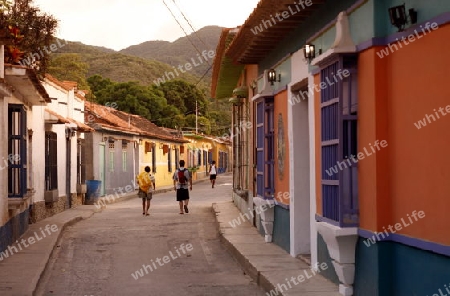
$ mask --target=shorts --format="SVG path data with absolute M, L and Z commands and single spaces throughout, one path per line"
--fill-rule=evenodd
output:
M 151 193 L 147 193 L 143 191 L 140 189 L 139 188 L 138 196 L 143 199 L 151 200 L 152 198 L 152 193 L 150 192 Z
M 187 189 L 177 189 L 176 192 L 176 200 L 179 201 L 188 200 L 189 198 L 189 190 Z
M 210 176 L 210 180 L 216 180 L 216 174 L 211 174 Z

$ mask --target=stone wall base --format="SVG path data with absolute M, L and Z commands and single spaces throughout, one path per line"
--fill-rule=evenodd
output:
M 74 193 L 72 195 L 72 207 L 76 207 L 84 204 L 84 194 Z
M 60 196 L 57 202 L 51 203 L 46 204 L 45 201 L 42 201 L 34 203 L 32 207 L 31 216 L 31 223 L 35 223 L 47 218 L 64 211 L 66 208 L 66 203 L 67 197 L 65 196 Z

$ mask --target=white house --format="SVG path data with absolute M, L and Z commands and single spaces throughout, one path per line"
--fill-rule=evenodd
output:
M 84 137 L 83 133 L 92 130 L 84 124 L 84 97 L 79 95 L 75 82 L 62 82 L 47 74 L 42 84 L 51 98 L 51 102 L 45 106 L 34 106 L 33 126 L 40 137 L 46 140 L 32 143 L 37 156 L 36 167 L 38 175 L 42 176 L 36 186 L 36 193 L 33 206 L 33 219 L 37 221 L 82 203 L 82 197 L 81 193 L 85 192 L 82 187 L 76 185 L 84 183 L 83 169 L 82 165 L 83 155 L 82 147 Z
M 50 100 L 49 96 L 41 84 L 34 71 L 25 67 L 14 65 L 5 65 L 3 57 L 3 45 L 0 54 L 0 117 L 4 122 L 0 127 L 0 175 L 0 250 L 4 250 L 23 234 L 28 227 L 32 206 L 41 183 L 44 175 L 35 169 L 39 167 L 40 156 L 33 152 L 36 148 L 34 142 L 44 143 L 43 132 L 37 132 L 41 125 L 35 125 L 38 121 L 34 115 L 33 108 L 37 106 L 45 106 Z

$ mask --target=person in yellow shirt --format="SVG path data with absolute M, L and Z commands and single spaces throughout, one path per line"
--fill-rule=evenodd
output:
M 143 204 L 143 215 L 144 215 L 148 216 L 149 214 L 150 202 L 152 198 L 152 194 L 155 189 L 155 180 L 154 176 L 151 175 L 149 166 L 146 166 L 143 173 L 142 171 L 137 177 L 137 182 L 139 186 L 138 197 L 142 198 Z

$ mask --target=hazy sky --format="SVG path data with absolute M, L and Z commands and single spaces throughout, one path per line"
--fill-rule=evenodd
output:
M 163 3 L 164 0 L 34 0 L 35 5 L 39 6 L 41 10 L 50 13 L 60 21 L 57 36 L 63 39 L 73 41 L 80 41 L 86 44 L 102 46 L 118 50 L 150 40 L 160 40 L 173 41 L 180 37 L 185 36 L 184 33 Z M 235 27 L 244 23 L 259 1 L 255 0 L 175 0 L 175 2 L 181 9 L 196 30 L 208 25 L 216 25 L 224 27 Z M 181 15 L 173 0 L 165 0 L 165 1 L 189 35 L 192 30 Z

